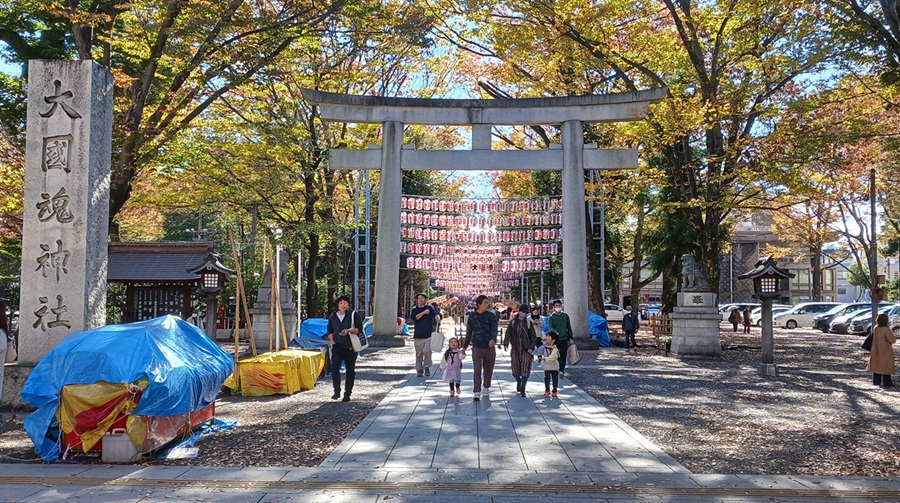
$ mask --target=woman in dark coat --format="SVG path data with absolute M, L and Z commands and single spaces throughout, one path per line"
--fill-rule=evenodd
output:
M 341 395 L 341 383 L 340 372 L 341 364 L 345 364 L 346 378 L 343 401 L 349 403 L 355 380 L 355 366 L 357 354 L 353 349 L 350 337 L 359 334 L 363 321 L 359 312 L 349 310 L 349 298 L 343 295 L 337 298 L 338 309 L 329 317 L 326 338 L 334 343 L 331 348 L 331 369 L 334 391 L 332 399 L 338 399 Z
M 522 397 L 526 397 L 525 390 L 527 380 L 530 376 L 532 361 L 532 353 L 537 341 L 536 333 L 533 325 L 528 316 L 529 311 L 528 305 L 523 303 L 519 307 L 518 313 L 510 320 L 504 336 L 503 344 L 505 351 L 511 348 L 510 355 L 512 373 L 517 382 L 517 391 Z
M 876 320 L 877 325 L 873 332 L 871 351 L 870 358 L 867 368 L 873 375 L 873 383 L 877 386 L 882 386 L 886 388 L 893 388 L 894 384 L 892 380 L 892 376 L 895 371 L 895 366 L 893 349 L 892 345 L 896 342 L 896 337 L 889 326 L 889 316 L 885 313 L 880 313 Z
M 737 333 L 738 326 L 742 321 L 742 317 L 740 311 L 736 308 L 732 309 L 728 320 L 733 326 L 733 331 Z

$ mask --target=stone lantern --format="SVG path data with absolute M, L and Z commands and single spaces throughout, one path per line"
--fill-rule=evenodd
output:
M 200 289 L 207 295 L 206 332 L 209 337 L 214 340 L 216 336 L 217 316 L 217 300 L 218 296 L 222 291 L 229 277 L 236 272 L 228 268 L 221 262 L 219 254 L 215 253 L 209 253 L 203 263 L 195 267 L 187 269 L 187 272 L 200 275 Z
M 762 360 L 759 369 L 760 375 L 778 376 L 778 370 L 774 363 L 772 307 L 773 299 L 780 297 L 784 291 L 788 289 L 788 280 L 796 275 L 778 267 L 774 259 L 770 256 L 759 260 L 751 271 L 738 276 L 738 279 L 752 279 L 754 288 L 754 296 L 762 301 L 761 334 Z

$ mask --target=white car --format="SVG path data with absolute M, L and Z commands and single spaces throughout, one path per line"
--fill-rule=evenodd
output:
M 623 308 L 617 305 L 613 304 L 607 304 L 606 303 L 604 307 L 607 315 L 607 322 L 620 322 L 623 320 L 625 312 Z
M 762 323 L 762 308 L 761 306 L 751 310 L 751 322 L 754 326 L 761 327 Z M 777 307 L 773 306 L 772 311 L 773 320 L 776 315 L 783 313 L 791 309 L 790 306 Z
M 792 329 L 799 327 L 813 327 L 813 318 L 830 310 L 841 303 L 835 302 L 810 302 L 796 305 L 791 309 L 776 316 L 773 316 L 773 322 L 774 326 L 782 327 Z

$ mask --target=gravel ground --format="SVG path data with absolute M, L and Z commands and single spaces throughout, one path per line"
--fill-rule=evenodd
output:
M 569 368 L 572 380 L 695 473 L 761 473 L 774 474 L 900 476 L 900 426 L 897 421 L 900 404 L 900 392 L 875 388 L 864 369 L 867 354 L 858 349 L 861 338 L 803 330 L 775 330 L 776 362 L 782 374 L 778 379 L 758 376 L 759 328 L 749 335 L 735 334 L 723 325 L 723 341 L 728 348 L 721 357 L 682 360 L 657 354 L 649 334 L 638 334 L 639 352 L 626 354 L 621 348 L 582 352 L 582 362 Z M 240 427 L 199 441 L 199 458 L 168 463 L 214 466 L 317 466 L 385 395 L 411 371 L 414 350 L 410 347 L 368 350 L 358 364 L 358 376 L 352 403 L 332 402 L 330 381 L 320 380 L 315 389 L 289 396 L 250 398 L 222 395 L 217 403 L 217 415 L 222 419 L 239 421 Z M 0 421 L 0 462 L 38 462 L 22 429 L 22 419 Z
M 330 376 L 320 378 L 314 389 L 291 395 L 279 395 L 267 397 L 244 397 L 221 393 L 216 403 L 216 417 L 225 420 L 237 420 L 240 427 L 200 439 L 198 443 L 199 457 L 195 459 L 166 461 L 167 464 L 211 466 L 317 466 L 396 385 L 410 373 L 414 359 L 414 348 L 411 344 L 402 348 L 373 348 L 365 351 L 357 363 L 357 376 L 351 403 L 330 399 L 333 392 Z M 32 444 L 22 429 L 22 419 L 0 421 L 0 462 L 41 462 L 34 454 Z M 85 461 L 100 461 L 84 456 Z
M 813 329 L 775 330 L 775 361 L 782 375 L 776 378 L 758 376 L 760 328 L 753 328 L 750 335 L 735 333 L 722 324 L 722 339 L 727 348 L 719 358 L 679 359 L 657 355 L 650 334 L 638 335 L 639 352 L 626 354 L 622 349 L 583 353 L 582 363 L 569 369 L 574 382 L 695 473 L 900 476 L 900 392 L 872 386 L 871 375 L 864 371 L 869 354 L 859 349 L 860 337 L 822 333 Z

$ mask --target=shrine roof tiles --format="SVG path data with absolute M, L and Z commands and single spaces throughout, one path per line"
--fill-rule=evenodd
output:
M 204 262 L 209 253 L 217 250 L 217 244 L 210 242 L 167 242 L 145 243 L 125 243 L 118 242 L 109 244 L 109 266 L 107 280 L 111 283 L 197 283 L 201 276 L 185 271 Z

